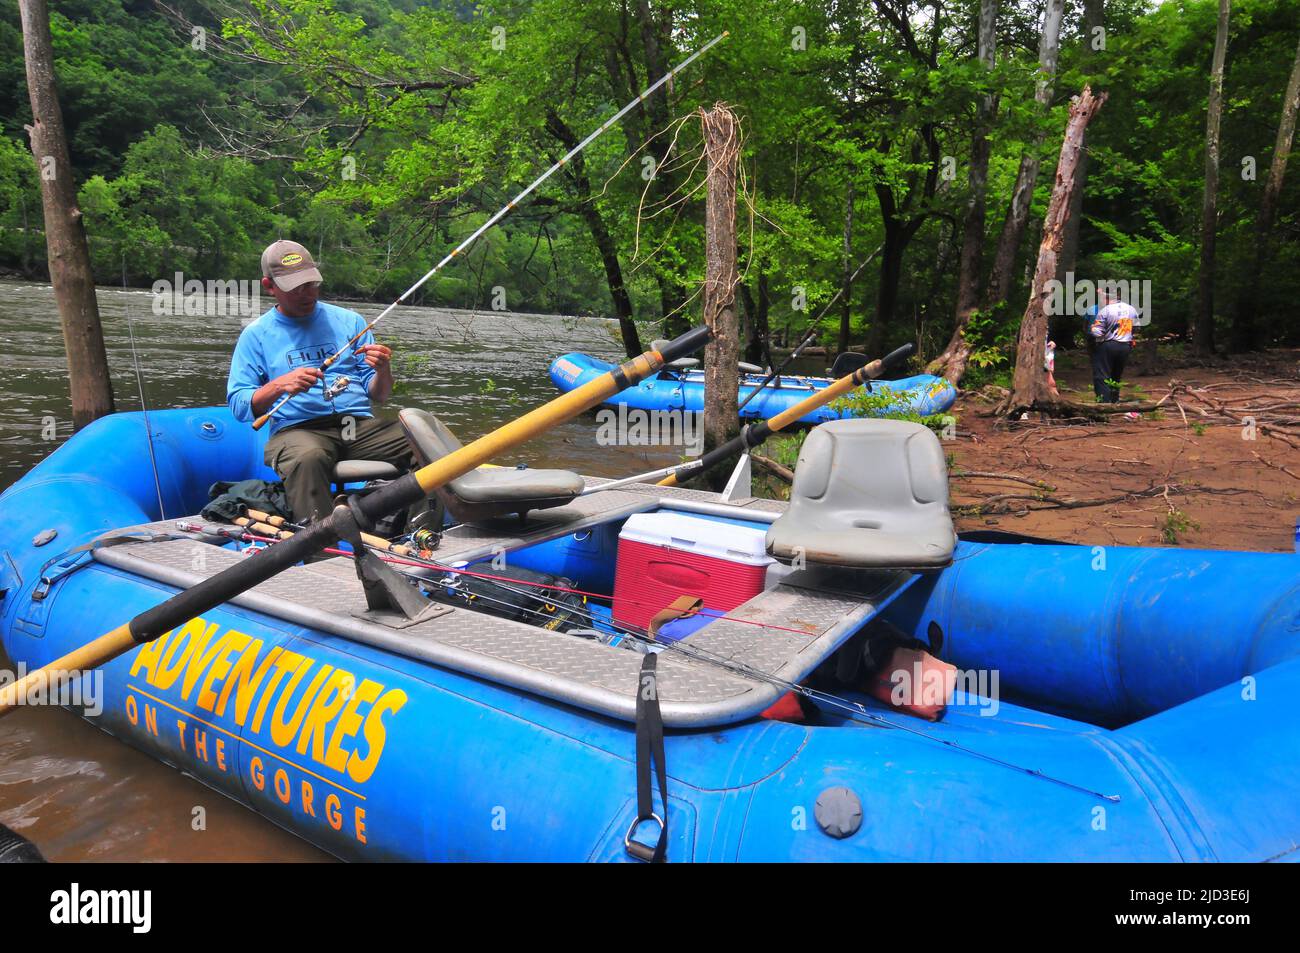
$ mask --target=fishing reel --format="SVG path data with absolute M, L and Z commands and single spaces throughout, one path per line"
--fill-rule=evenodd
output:
M 352 381 L 346 375 L 340 375 L 325 390 L 325 400 L 332 401 L 350 387 Z
M 442 534 L 430 528 L 422 528 L 415 531 L 410 538 L 411 544 L 423 555 L 428 554 L 427 558 L 432 557 L 432 552 L 438 548 Z

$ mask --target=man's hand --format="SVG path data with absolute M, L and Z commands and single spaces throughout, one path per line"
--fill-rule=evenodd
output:
M 392 352 L 387 346 L 375 343 L 359 346 L 354 353 L 363 356 L 366 363 L 378 372 L 383 372 L 389 368 Z
M 280 394 L 299 394 L 307 391 L 324 379 L 324 374 L 318 367 L 302 367 L 281 376 L 273 381 Z
M 392 351 L 386 346 L 375 343 L 359 346 L 354 353 L 362 356 L 367 364 L 374 369 L 375 373 L 369 384 L 368 392 L 371 399 L 378 403 L 385 403 L 392 394 L 394 383 L 391 370 L 391 361 Z

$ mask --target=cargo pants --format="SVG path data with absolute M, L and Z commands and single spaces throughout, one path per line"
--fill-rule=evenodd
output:
M 405 471 L 413 467 L 415 461 L 399 422 L 353 416 L 333 415 L 282 429 L 269 439 L 264 452 L 264 462 L 282 478 L 295 521 L 304 523 L 327 516 L 332 510 L 331 481 L 335 465 L 342 460 L 371 460 L 387 462 Z

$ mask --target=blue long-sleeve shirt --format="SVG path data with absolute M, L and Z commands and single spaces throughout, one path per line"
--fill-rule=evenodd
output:
M 360 314 L 318 301 L 313 313 L 306 319 L 292 319 L 273 307 L 243 330 L 234 351 L 227 386 L 227 402 L 236 419 L 250 423 L 254 418 L 251 402 L 256 390 L 273 379 L 298 368 L 319 366 L 365 326 L 366 321 Z M 295 395 L 270 421 L 271 435 L 287 426 L 334 414 L 343 414 L 363 418 L 373 416 L 368 390 L 375 372 L 354 349 L 374 342 L 373 334 L 369 332 L 349 348 L 325 373 L 327 387 L 344 375 L 350 379 L 350 386 L 331 401 L 325 401 L 323 387 L 318 384 L 306 392 Z

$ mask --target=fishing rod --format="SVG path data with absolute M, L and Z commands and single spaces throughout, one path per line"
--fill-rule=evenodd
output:
M 707 470 L 736 454 L 745 452 L 762 444 L 768 437 L 869 380 L 877 377 L 910 354 L 915 346 L 909 342 L 879 360 L 863 366 L 770 418 L 755 424 L 746 424 L 739 435 L 693 461 L 668 466 L 584 489 L 579 495 L 583 496 L 634 484 L 654 481 L 661 486 L 674 486 Z
M 872 711 L 860 702 L 779 677 L 749 664 L 679 641 L 659 642 L 645 630 L 627 623 L 600 618 L 586 606 L 565 605 L 557 606 L 594 624 L 602 625 L 642 646 L 643 650 L 667 651 L 806 698 L 815 704 L 842 712 L 852 720 L 909 734 L 993 764 L 1113 803 L 1121 801 L 1120 795 L 1105 794 L 1036 769 L 1017 764 L 893 720 Z M 543 596 L 517 587 L 528 586 L 554 591 L 600 596 L 577 589 L 520 580 L 500 581 L 502 577 L 449 566 L 416 556 L 398 558 L 377 556 L 386 562 L 399 566 L 404 564 L 443 571 L 451 575 L 477 577 L 491 580 L 504 592 L 546 604 L 550 601 Z M 470 593 L 451 581 L 434 579 L 398 569 L 402 573 L 427 586 L 437 586 L 452 594 L 459 593 L 554 623 L 556 615 L 525 605 L 518 605 L 484 593 Z M 336 555 L 355 556 L 342 550 L 330 550 Z M 272 545 L 279 545 L 279 541 L 268 541 Z
M 841 295 L 863 269 L 883 248 L 883 243 L 861 262 L 847 281 L 843 283 L 819 314 L 814 318 L 800 341 L 779 367 L 770 370 L 764 380 L 738 405 L 738 411 L 746 406 L 758 392 L 774 379 L 779 380 L 780 375 L 802 352 L 815 338 L 818 325 Z
M 628 113 L 695 60 L 729 35 L 729 31 L 724 31 L 692 54 L 643 91 L 563 156 L 457 246 L 336 352 L 326 359 L 319 369 L 326 370 L 363 336 L 376 326 L 380 321 L 497 222 L 571 159 Z M 267 413 L 256 419 L 252 425 L 255 430 L 261 429 L 294 395 L 286 393 Z
M 625 623 L 601 619 L 600 624 L 608 626 L 641 645 L 647 650 L 666 650 L 809 699 L 813 703 L 840 711 L 853 720 L 906 733 L 1002 767 L 1062 786 L 1101 800 L 1116 803 L 1121 800 L 1119 795 L 1105 794 L 1036 769 L 1014 763 L 892 720 L 869 709 L 861 703 L 824 691 L 781 678 L 753 666 L 680 641 L 662 642 L 655 639 L 644 630 Z M 595 624 L 598 618 L 586 608 L 565 606 Z M 497 582 L 506 591 L 536 599 L 537 595 L 516 589 L 508 584 Z M 537 612 L 541 616 L 550 618 L 549 614 Z M 521 585 L 534 585 L 521 580 Z
M 354 498 L 279 545 L 264 550 L 153 606 L 87 643 L 0 688 L 0 716 L 10 713 L 33 686 L 47 684 L 52 673 L 83 672 L 100 666 L 222 604 L 337 541 L 373 527 L 376 521 L 421 501 L 448 482 L 591 409 L 626 388 L 661 370 L 666 364 L 697 351 L 713 337 L 708 326 L 695 328 L 657 349 L 648 350 L 570 392 L 563 394 L 451 453 L 394 480 L 360 499 Z
M 814 410 L 851 391 L 858 386 L 881 375 L 885 370 L 907 358 L 915 348 L 909 341 L 884 357 L 862 367 L 836 380 L 832 384 L 768 419 L 753 425 L 745 425 L 737 436 L 703 455 L 698 459 L 679 466 L 656 483 L 660 486 L 673 486 L 706 470 L 739 453 L 744 453 L 760 445 L 770 436 Z

